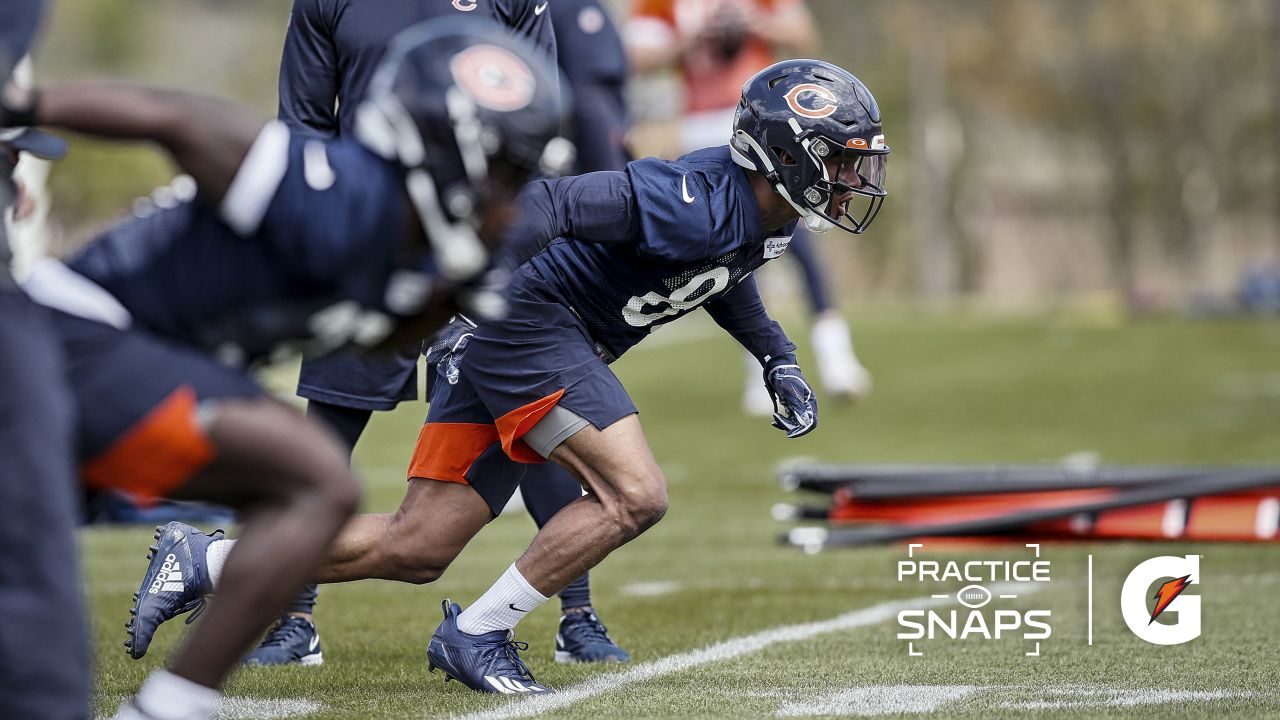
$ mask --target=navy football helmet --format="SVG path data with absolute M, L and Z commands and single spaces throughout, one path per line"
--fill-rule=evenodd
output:
M 561 100 L 558 71 L 542 52 L 486 22 L 458 19 L 423 22 L 404 31 L 394 38 L 356 114 L 356 137 L 365 147 L 405 168 L 407 190 L 431 245 L 439 273 L 448 280 L 470 281 L 489 266 L 489 253 L 477 232 L 483 210 L 498 189 L 513 195 L 531 175 L 555 176 L 563 173 L 573 160 L 573 145 L 559 134 L 567 116 L 567 102 Z
M 885 143 L 880 112 L 872 94 L 858 78 L 837 66 L 822 61 L 802 59 L 779 62 L 759 72 L 744 85 L 734 121 L 730 149 L 736 163 L 762 173 L 779 194 L 795 208 L 811 231 L 824 232 L 836 226 L 856 234 L 864 231 L 876 217 L 885 199 L 886 160 L 890 149 Z

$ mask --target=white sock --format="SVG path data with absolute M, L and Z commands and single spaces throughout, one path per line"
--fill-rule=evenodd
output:
M 132 703 L 145 714 L 158 720 L 208 720 L 212 717 L 220 695 L 216 690 L 198 684 L 163 670 L 156 670 L 147 679 Z
M 206 554 L 206 567 L 211 587 L 216 587 L 222 571 L 223 566 L 227 557 L 233 549 L 236 541 L 228 538 L 210 543 L 207 547 Z
M 461 613 L 458 618 L 458 627 L 465 633 L 477 635 L 498 630 L 510 630 L 532 610 L 546 602 L 548 598 L 535 590 L 521 574 L 513 563 L 504 573 L 476 602 Z

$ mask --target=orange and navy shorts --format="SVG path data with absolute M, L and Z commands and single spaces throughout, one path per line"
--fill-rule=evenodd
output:
M 598 355 L 576 317 L 563 305 L 518 294 L 510 298 L 508 318 L 479 326 L 467 347 L 455 385 L 428 369 L 429 414 L 417 441 L 408 476 L 469 484 L 484 498 L 496 515 L 503 508 L 524 477 L 527 465 L 546 461 L 522 438 L 557 405 L 601 430 L 638 411 L 618 379 Z
M 226 367 L 198 352 L 135 329 L 123 330 L 91 320 L 54 311 L 54 326 L 63 344 L 68 368 L 68 381 L 75 399 L 81 478 L 88 489 L 119 489 L 145 499 L 166 496 L 214 460 L 216 449 L 197 419 L 198 404 L 212 399 L 260 397 L 264 393 L 246 374 Z

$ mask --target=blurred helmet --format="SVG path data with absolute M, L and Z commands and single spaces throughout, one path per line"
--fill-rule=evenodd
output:
M 568 111 L 560 96 L 558 70 L 544 54 L 491 23 L 461 18 L 420 23 L 394 37 L 356 113 L 355 138 L 369 149 L 406 169 L 406 187 L 432 248 L 440 274 L 451 280 L 471 279 L 488 267 L 489 255 L 477 234 L 483 210 L 493 199 L 491 178 L 496 167 L 514 191 L 533 174 L 560 175 L 573 161 L 573 144 L 559 135 Z
M 884 141 L 880 112 L 873 96 L 862 82 L 847 71 L 824 61 L 802 59 L 779 62 L 754 75 L 743 87 L 730 141 L 731 154 L 738 164 L 762 173 L 777 192 L 795 208 L 811 231 L 824 232 L 838 226 L 852 233 L 861 233 L 871 224 L 883 204 L 888 147 Z M 831 200 L 852 191 L 841 218 L 832 213 Z

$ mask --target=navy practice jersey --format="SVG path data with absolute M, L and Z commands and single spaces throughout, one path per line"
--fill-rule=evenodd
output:
M 402 30 L 428 19 L 460 15 L 489 17 L 545 51 L 554 63 L 557 44 L 547 11 L 548 0 L 295 0 L 284 47 L 279 80 L 279 119 L 296 130 L 328 137 L 349 134 L 354 126 L 354 113 L 384 54 L 389 41 Z
M 727 146 L 697 151 L 672 162 L 649 157 L 629 164 L 625 172 L 603 172 L 533 183 L 521 195 L 522 224 L 511 262 L 522 263 L 513 279 L 514 293 L 523 288 L 550 295 L 572 308 L 606 359 L 616 359 L 654 330 L 702 306 L 761 361 L 795 350 L 778 325 L 767 316 L 751 275 L 755 269 L 784 252 L 795 225 L 793 221 L 771 236 L 762 228 L 758 207 L 745 172 L 731 160 Z
M 406 234 L 408 206 L 399 169 L 353 141 L 296 137 L 278 122 L 264 127 L 219 207 L 213 207 L 188 193 L 163 193 L 135 208 L 135 215 L 96 238 L 67 265 L 112 293 L 140 325 L 209 350 L 237 352 L 247 361 L 267 353 L 285 339 L 317 339 L 322 347 L 370 339 L 359 334 L 390 329 L 387 314 L 413 311 L 392 297 L 393 274 L 401 281 L 412 275 L 421 280 L 433 272 L 426 250 L 414 258 L 421 266 L 396 269 Z

